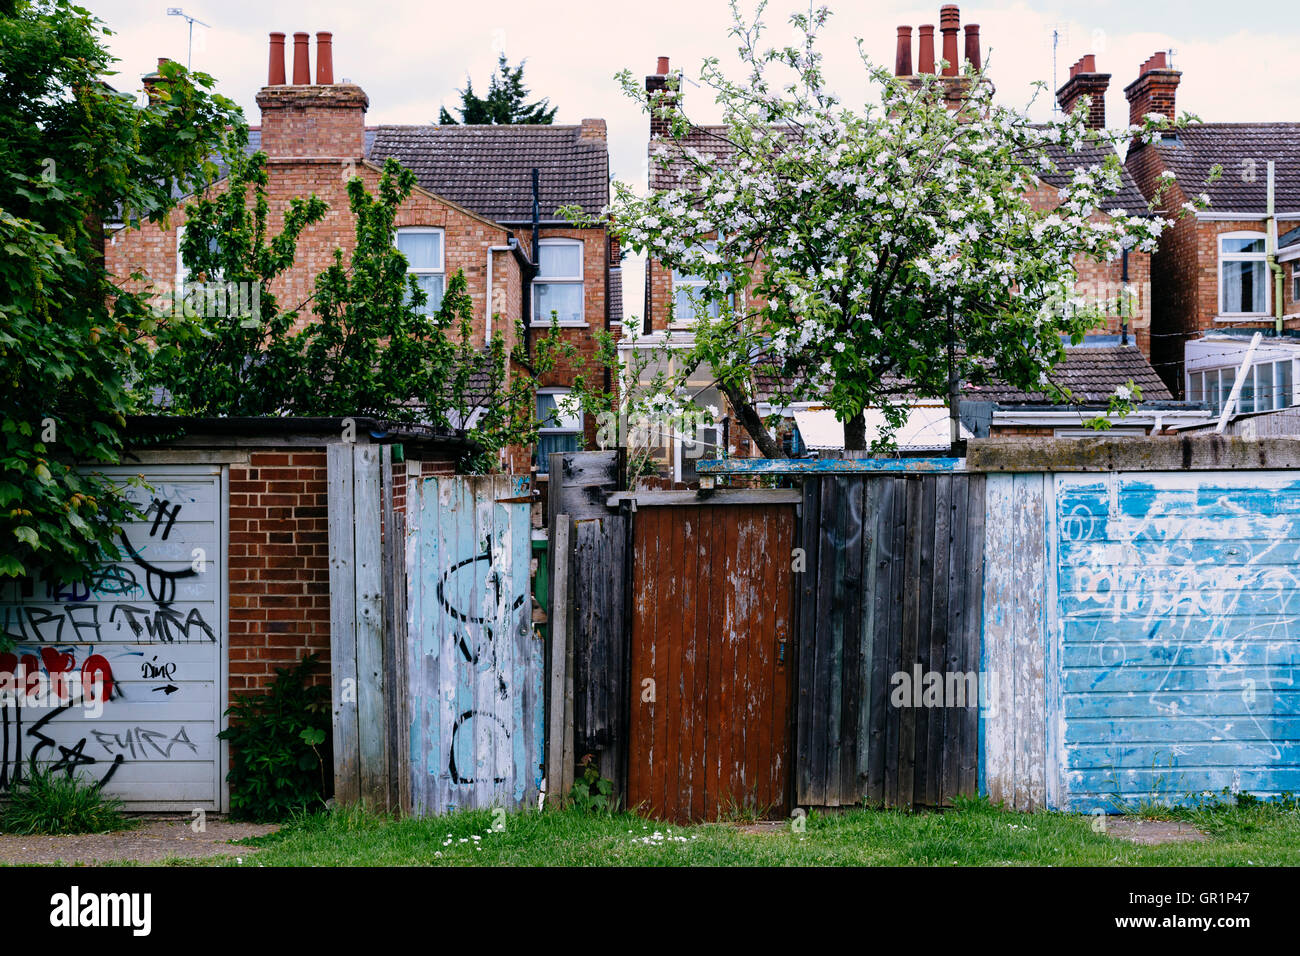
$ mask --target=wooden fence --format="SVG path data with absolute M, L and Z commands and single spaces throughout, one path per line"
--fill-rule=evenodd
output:
M 803 806 L 878 805 L 944 805 L 955 795 L 976 793 L 978 764 L 978 684 L 983 555 L 983 476 L 918 474 L 905 476 L 822 476 L 805 480 L 801 539 L 807 565 L 800 577 L 799 673 L 796 802 Z

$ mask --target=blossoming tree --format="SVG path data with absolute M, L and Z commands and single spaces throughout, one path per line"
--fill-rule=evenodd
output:
M 780 402 L 818 399 L 844 422 L 847 449 L 866 447 L 864 409 L 879 409 L 893 428 L 901 426 L 910 397 L 947 395 L 952 378 L 993 371 L 1010 385 L 1069 398 L 1051 379 L 1063 354 L 1062 335 L 1078 342 L 1100 316 L 1072 296 L 1075 258 L 1112 259 L 1127 247 L 1150 252 L 1167 222 L 1143 209 L 1094 215 L 1121 187 L 1121 166 L 1112 148 L 1105 162 L 1074 170 L 1053 211 L 1035 210 L 1026 195 L 1041 173 L 1055 171 L 1048 145 L 1076 151 L 1091 137 L 1153 136 L 1169 120 L 1150 115 L 1142 128 L 1108 132 L 1087 130 L 1081 112 L 1039 125 L 1022 113 L 995 103 L 989 78 L 969 66 L 960 77 L 899 78 L 861 58 L 879 99 L 856 108 L 842 104 L 827 87 L 817 40 L 830 11 L 791 16 L 803 42 L 795 47 L 760 49 L 761 20 L 747 23 L 733 2 L 733 29 L 747 76 L 727 79 L 715 57 L 705 61 L 699 80 L 714 92 L 723 114 L 722 132 L 709 126 L 711 146 L 699 148 L 699 133 L 679 107 L 680 73 L 647 101 L 628 71 L 620 76 L 626 90 L 669 124 L 670 132 L 656 141 L 650 161 L 672 172 L 676 186 L 644 195 L 616 182 L 612 228 L 623 246 L 701 281 L 691 284 L 696 324 L 673 369 L 633 402 L 660 413 L 689 410 L 688 372 L 706 368 L 765 457 L 782 457 L 782 447 L 758 412 L 757 379 L 779 382 Z

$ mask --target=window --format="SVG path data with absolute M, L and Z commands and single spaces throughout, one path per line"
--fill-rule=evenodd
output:
M 1293 380 L 1292 359 L 1259 363 L 1250 369 L 1244 379 L 1238 398 L 1236 413 L 1243 413 L 1281 409 L 1293 404 Z M 1221 413 L 1231 393 L 1239 368 L 1235 366 L 1188 373 L 1187 395 L 1190 401 L 1206 401 L 1215 415 Z
M 582 449 L 582 414 L 567 389 L 547 389 L 538 391 L 536 398 L 537 419 L 540 423 L 539 433 L 535 454 L 537 474 L 542 475 L 548 474 L 550 454 L 556 452 L 577 451 Z
M 408 261 L 408 274 L 414 276 L 427 297 L 423 310 L 424 314 L 432 316 L 440 309 L 445 289 L 444 235 L 442 229 L 431 227 L 405 227 L 397 230 L 396 245 Z
M 695 323 L 701 315 L 705 314 L 715 319 L 719 316 L 720 306 L 717 301 L 703 302 L 700 299 L 701 290 L 705 289 L 707 282 L 703 277 L 687 274 L 674 270 L 672 275 L 673 289 L 673 304 L 672 325 L 690 325 Z M 709 240 L 704 246 L 711 251 L 716 250 L 716 241 Z
M 1264 235 L 1259 233 L 1229 233 L 1220 237 L 1219 276 L 1221 315 L 1268 315 L 1270 298 L 1265 263 L 1266 243 Z
M 544 239 L 539 242 L 538 259 L 538 277 L 533 282 L 534 304 L 533 323 L 550 324 L 553 319 L 560 324 L 579 325 L 585 324 L 583 272 L 583 244 L 580 240 Z
M 1300 260 L 1296 260 L 1291 263 L 1292 285 L 1292 298 L 1294 303 L 1300 306 Z

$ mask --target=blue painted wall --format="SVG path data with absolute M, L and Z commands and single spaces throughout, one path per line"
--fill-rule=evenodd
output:
M 1055 527 L 1056 571 L 1055 639 L 1060 681 L 1049 702 L 1048 735 L 1056 735 L 1058 759 L 1046 772 L 1059 774 L 1059 806 L 1073 810 L 1113 809 L 1142 801 L 1175 802 L 1226 788 L 1267 796 L 1300 791 L 1300 534 L 1300 481 L 1281 473 L 1194 473 L 1062 475 L 1056 477 Z

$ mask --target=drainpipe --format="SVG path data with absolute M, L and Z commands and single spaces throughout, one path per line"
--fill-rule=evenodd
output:
M 1121 346 L 1128 346 L 1128 330 L 1126 309 L 1127 289 L 1129 278 L 1129 250 L 1126 246 L 1122 251 L 1122 286 L 1120 291 L 1119 304 L 1121 327 Z
M 1277 221 L 1275 210 L 1275 161 L 1269 160 L 1267 164 L 1267 246 L 1266 263 L 1273 274 L 1274 286 L 1275 335 L 1280 337 L 1283 332 L 1283 320 L 1284 306 L 1283 302 L 1284 286 L 1283 270 L 1277 259 L 1278 246 Z

